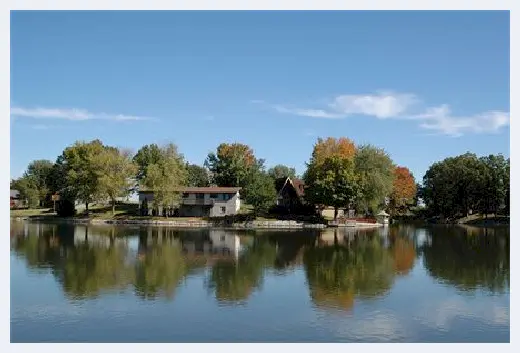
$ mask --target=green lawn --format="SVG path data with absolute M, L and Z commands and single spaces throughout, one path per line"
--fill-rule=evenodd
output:
M 45 208 L 42 208 L 38 209 L 15 209 L 10 211 L 10 216 L 13 217 L 29 217 L 40 216 L 53 215 L 53 209 Z

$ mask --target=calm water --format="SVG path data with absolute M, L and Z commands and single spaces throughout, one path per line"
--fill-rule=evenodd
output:
M 450 227 L 417 228 L 404 226 L 368 231 L 329 230 L 321 232 L 279 231 L 246 232 L 217 230 L 183 230 L 164 228 L 115 227 L 93 227 L 12 222 L 11 227 L 11 342 L 509 342 L 510 305 L 509 230 Z

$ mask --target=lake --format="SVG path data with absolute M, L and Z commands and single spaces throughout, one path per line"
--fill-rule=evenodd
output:
M 85 226 L 28 223 L 12 221 L 10 231 L 11 321 L 11 342 L 510 342 L 510 293 L 509 228 L 488 229 L 456 226 L 417 227 L 401 225 L 372 230 L 328 229 L 320 231 L 290 231 L 182 230 L 163 227 Z

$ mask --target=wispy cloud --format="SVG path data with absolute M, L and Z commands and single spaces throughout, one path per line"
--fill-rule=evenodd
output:
M 365 116 L 380 119 L 400 119 L 416 121 L 421 128 L 439 133 L 456 137 L 469 133 L 493 133 L 508 125 L 510 120 L 510 112 L 498 111 L 490 111 L 467 116 L 456 116 L 452 114 L 449 106 L 445 104 L 440 106 L 420 109 L 421 101 L 415 94 L 407 93 L 397 93 L 386 91 L 382 91 L 374 94 L 365 94 L 357 95 L 349 94 L 336 96 L 322 108 L 309 108 L 293 107 L 286 105 L 270 105 L 271 108 L 280 113 L 316 118 L 333 119 L 342 119 L 351 116 Z M 254 101 L 261 103 L 265 103 L 261 101 Z
M 497 132 L 503 127 L 508 126 L 510 119 L 510 114 L 502 111 L 490 111 L 463 117 L 459 117 L 452 115 L 450 107 L 446 105 L 427 109 L 425 113 L 415 116 L 417 119 L 421 120 L 420 126 L 425 129 L 433 130 L 441 133 L 455 137 L 461 136 L 465 133 L 492 133 Z
M 60 119 L 72 121 L 102 120 L 119 121 L 133 121 L 158 120 L 150 117 L 121 114 L 94 113 L 84 109 L 70 108 L 45 108 L 39 107 L 35 108 L 11 107 L 11 117 L 20 117 L 38 119 Z

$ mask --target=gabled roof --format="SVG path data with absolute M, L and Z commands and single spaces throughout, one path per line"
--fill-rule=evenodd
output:
M 288 186 L 289 185 L 294 189 L 298 197 L 302 197 L 304 196 L 304 192 L 305 184 L 303 180 L 295 178 L 292 179 L 289 177 L 285 178 L 280 178 L 275 181 L 275 184 L 277 192 L 280 193 L 283 189 L 283 188 Z

